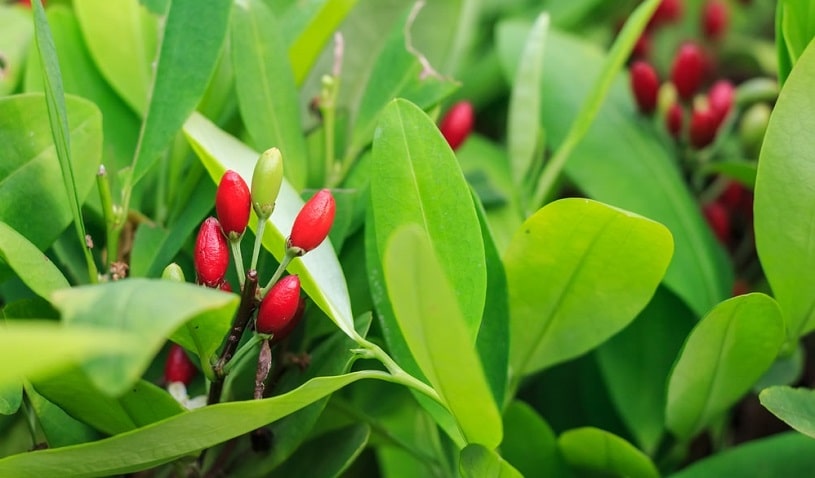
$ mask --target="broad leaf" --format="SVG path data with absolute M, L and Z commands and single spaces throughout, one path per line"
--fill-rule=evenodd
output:
M 494 451 L 479 444 L 471 444 L 461 450 L 460 457 L 460 470 L 463 478 L 495 477 L 496 478 L 522 478 L 523 475 Z
M 76 419 L 38 393 L 30 384 L 26 383 L 25 390 L 27 401 L 36 417 L 39 424 L 45 436 L 48 446 L 54 448 L 66 446 L 88 442 L 100 438 L 99 434 L 94 430 Z
M 759 396 L 762 405 L 779 418 L 796 430 L 810 437 L 815 438 L 815 390 L 803 388 L 793 388 L 786 386 L 773 386 L 762 391 Z
M 654 463 L 642 452 L 620 437 L 600 429 L 588 427 L 565 431 L 558 439 L 558 445 L 562 454 L 571 467 L 579 471 L 589 473 L 591 477 L 597 474 L 635 478 L 658 478 L 660 475 Z
M 510 350 L 511 382 L 516 384 L 522 377 L 584 353 L 599 345 L 630 323 L 649 301 L 664 274 L 670 260 L 673 246 L 671 236 L 664 226 L 637 215 L 586 199 L 564 199 L 547 205 L 528 219 L 516 233 L 505 255 L 505 261 L 510 297 Z
M 465 321 L 456 299 L 456 291 L 448 280 L 425 232 L 416 224 L 397 229 L 387 243 L 383 257 L 383 269 L 389 297 L 396 319 L 413 356 L 424 373 L 452 412 L 469 443 L 478 443 L 493 448 L 500 444 L 502 431 L 501 419 Z
M 815 180 L 815 138 L 805 132 L 815 127 L 815 118 L 808 114 L 815 106 L 815 91 L 810 87 L 815 79 L 815 46 L 811 46 L 800 58 L 780 93 L 769 122 L 760 156 L 756 180 L 754 205 L 756 246 L 761 263 L 774 295 L 785 314 L 788 339 L 793 342 L 815 328 L 815 296 L 807 285 L 815 282 L 815 245 L 811 240 L 811 225 L 815 218 L 815 210 L 809 206 L 815 199 L 815 191 L 811 186 Z
M 569 471 L 558 448 L 555 433 L 542 417 L 530 406 L 520 401 L 513 401 L 506 409 L 503 416 L 504 438 L 501 444 L 501 453 L 504 458 L 526 477 L 556 477 L 566 478 L 570 475 Z
M 57 267 L 34 245 L 16 231 L 4 223 L 0 221 L 0 260 L 4 261 L 31 290 L 40 297 L 48 299 L 55 290 L 66 288 L 70 285 Z
M 775 301 L 765 295 L 753 293 L 727 300 L 716 307 L 696 325 L 683 347 L 670 375 L 666 408 L 666 426 L 682 440 L 690 439 L 744 395 L 774 362 L 784 340 L 784 325 L 782 315 Z

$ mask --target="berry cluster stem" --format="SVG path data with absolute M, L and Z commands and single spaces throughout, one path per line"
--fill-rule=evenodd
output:
M 245 281 L 245 276 L 242 253 L 240 246 L 241 239 L 234 240 L 230 238 L 229 241 L 233 256 L 236 268 L 239 284 L 240 289 L 243 290 Z M 252 268 L 254 270 L 254 264 Z
M 269 290 L 280 278 L 292 260 L 295 256 L 288 248 L 277 269 L 274 274 L 266 285 L 261 292 L 261 296 L 265 296 Z
M 258 222 L 252 256 L 250 266 L 251 271 L 256 269 L 263 235 L 267 220 L 269 219 L 268 215 L 267 217 L 259 217 Z

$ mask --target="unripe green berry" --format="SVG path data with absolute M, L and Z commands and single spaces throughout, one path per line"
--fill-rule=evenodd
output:
M 743 148 L 748 157 L 753 158 L 757 158 L 759 154 L 771 113 L 771 107 L 766 103 L 761 102 L 754 104 L 747 109 L 742 117 L 739 126 L 739 136 Z
M 183 271 L 180 266 L 176 263 L 170 263 L 163 271 L 161 277 L 162 279 L 177 282 L 185 282 L 185 276 Z
M 270 217 L 274 209 L 275 203 L 280 190 L 283 178 L 283 158 L 278 148 L 270 148 L 263 153 L 258 160 L 255 166 L 252 178 L 251 191 L 252 205 L 256 214 L 261 220 Z

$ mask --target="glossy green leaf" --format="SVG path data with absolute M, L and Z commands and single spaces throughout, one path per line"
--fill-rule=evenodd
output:
M 133 342 L 134 335 L 107 330 L 98 330 L 87 327 L 65 327 L 55 322 L 14 320 L 5 322 L 0 337 L 0 362 L 14 365 L 14 367 L 0 367 L 0 386 L 19 383 L 20 377 L 38 378 L 50 376 L 76 363 L 81 363 L 97 357 L 104 357 L 111 360 L 120 355 L 131 354 L 140 346 Z
M 119 395 L 140 377 L 171 333 L 189 321 L 194 325 L 182 329 L 175 335 L 181 345 L 204 354 L 201 358 L 203 363 L 209 360 L 209 356 L 220 344 L 227 332 L 238 301 L 238 296 L 189 284 L 160 280 L 130 279 L 98 285 L 59 290 L 52 297 L 54 306 L 61 312 L 63 321 L 73 326 L 81 325 L 126 332 L 138 337 L 139 347 L 113 360 L 94 361 L 84 365 L 83 369 L 98 388 L 109 395 Z
M 660 287 L 648 305 L 631 325 L 598 348 L 596 358 L 606 386 L 617 410 L 640 448 L 651 456 L 656 451 L 664 432 L 664 421 L 666 401 L 666 382 L 678 353 L 696 321 L 696 317 L 682 301 L 664 287 Z
M 784 325 L 782 315 L 775 301 L 765 295 L 755 293 L 740 296 L 727 300 L 716 307 L 698 323 L 687 339 L 670 375 L 666 408 L 666 426 L 681 439 L 689 439 L 709 424 L 748 391 L 752 386 L 774 362 L 784 340 Z
M 673 245 L 670 233 L 664 226 L 640 216 L 587 199 L 564 199 L 547 205 L 529 218 L 516 233 L 504 257 L 510 296 L 510 352 L 511 380 L 516 384 L 523 376 L 580 355 L 599 345 L 630 323 L 649 301 L 663 276 L 671 258 Z
M 190 411 L 130 432 L 87 444 L 20 454 L 0 459 L 0 476 L 13 476 L 21 478 L 48 476 L 58 473 L 64 476 L 77 475 L 92 476 L 124 474 L 153 467 L 242 435 L 287 415 L 353 382 L 366 378 L 391 379 L 387 373 L 376 371 L 362 371 L 344 375 L 313 379 L 294 391 L 268 399 L 223 403 Z
M 321 245 L 290 264 L 289 271 L 300 276 L 302 287 L 321 309 L 351 338 L 356 336 L 346 282 L 337 257 L 328 240 Z M 185 125 L 184 131 L 192 147 L 215 182 L 228 168 L 236 171 L 249 183 L 259 154 L 233 137 L 224 132 L 200 115 L 194 114 Z M 284 180 L 272 217 L 264 230 L 263 245 L 279 259 L 283 258 L 285 246 L 285 238 L 289 235 L 293 221 L 303 204 L 301 198 L 288 182 Z M 249 226 L 256 231 L 256 219 L 253 215 Z
M 565 459 L 575 471 L 587 473 L 587 476 L 597 476 L 590 473 L 601 473 L 612 476 L 635 478 L 658 478 L 660 474 L 651 460 L 642 452 L 620 437 L 600 429 L 589 427 L 585 427 L 566 431 L 558 439 L 558 446 Z
M 33 385 L 42 396 L 60 407 L 73 417 L 108 435 L 123 433 L 144 426 L 185 411 L 181 405 L 165 391 L 143 380 L 139 380 L 118 397 L 112 397 L 99 390 L 91 381 L 89 377 L 78 368 L 71 368 L 55 376 L 35 381 Z
M 778 41 L 783 42 L 786 58 L 779 59 L 780 68 L 779 75 L 783 82 L 795 67 L 815 35 L 815 11 L 809 2 L 800 0 L 783 0 L 779 2 L 777 14 L 781 32 L 777 37 Z
M 479 221 L 474 208 L 469 190 L 452 152 L 434 124 L 418 107 L 404 100 L 397 100 L 390 103 L 381 116 L 379 129 L 374 144 L 371 177 L 371 199 L 379 254 L 383 255 L 386 242 L 396 229 L 406 224 L 418 224 L 428 235 L 445 275 L 456 292 L 458 307 L 467 327 L 469 337 L 474 344 L 477 335 L 485 302 L 486 284 L 486 269 L 484 263 L 484 248 Z
M 762 391 L 759 396 L 762 405 L 779 418 L 796 430 L 810 437 L 815 438 L 815 391 L 807 388 L 794 388 L 786 386 L 773 386 Z
M 808 284 L 815 280 L 815 245 L 811 240 L 811 224 L 815 219 L 815 210 L 807 206 L 815 200 L 815 192 L 811 187 L 815 178 L 815 138 L 805 133 L 809 127 L 815 127 L 815 119 L 805 113 L 815 107 L 815 91 L 810 87 L 815 78 L 815 46 L 811 46 L 800 58 L 781 91 L 769 122 L 759 160 L 754 202 L 756 246 L 761 263 L 774 295 L 785 314 L 788 339 L 794 341 L 815 328 L 815 297 L 801 284 Z
M 371 430 L 366 424 L 356 424 L 328 432 L 303 444 L 289 459 L 276 469 L 275 475 L 295 477 L 300 476 L 307 476 L 317 478 L 331 478 L 341 476 L 343 471 L 350 466 L 367 445 Z
M 25 390 L 27 401 L 30 405 L 44 434 L 49 447 L 55 448 L 88 442 L 99 438 L 99 434 L 89 427 L 76 419 L 38 393 L 30 384 L 25 384 Z
M 449 282 L 426 234 L 418 225 L 408 225 L 397 229 L 390 237 L 383 255 L 383 269 L 389 297 L 399 326 L 416 361 L 454 415 L 468 442 L 482 444 L 494 449 L 500 442 L 502 431 L 501 419 L 465 321 L 456 299 L 456 291 Z
M 169 146 L 175 135 L 195 108 L 202 96 L 215 69 L 226 36 L 231 0 L 214 0 L 208 3 L 206 8 L 202 8 L 198 0 L 173 0 L 164 23 L 164 30 L 159 50 L 155 76 L 151 89 L 150 101 L 139 139 L 139 146 L 133 161 L 132 184 L 141 179 Z
M 143 115 L 147 108 L 150 87 L 153 77 L 153 67 L 159 39 L 158 19 L 151 14 L 138 0 L 120 0 L 116 2 L 110 2 L 106 0 L 77 0 L 72 2 L 82 33 L 90 54 L 101 73 L 112 87 L 134 111 Z
M 479 444 L 471 444 L 460 451 L 460 470 L 463 478 L 479 478 L 484 477 L 509 478 L 523 478 L 522 474 L 495 452 Z
M 675 243 L 675 256 L 665 276 L 665 284 L 688 304 L 697 315 L 701 316 L 719 301 L 729 296 L 732 288 L 732 268 L 701 214 L 697 202 L 692 198 L 678 169 L 673 155 L 660 140 L 655 125 L 637 113 L 625 75 L 618 75 L 592 126 L 566 162 L 565 173 L 583 193 L 594 199 L 640 214 L 664 224 L 672 233 Z M 593 87 L 592 78 L 596 78 L 605 56 L 594 45 L 550 30 L 544 61 L 546 65 L 542 88 L 548 104 L 543 110 L 543 125 L 547 134 L 547 144 L 553 146 L 562 143 L 578 111 L 579 99 L 587 96 Z M 503 39 L 498 38 L 498 44 L 509 43 L 500 50 L 509 66 L 521 47 L 525 30 L 519 30 Z
M 307 167 L 306 146 L 300 128 L 300 123 L 297 91 L 283 36 L 273 12 L 260 0 L 244 0 L 236 3 L 232 13 L 230 42 L 235 74 L 237 95 L 241 115 L 256 148 L 264 150 L 274 146 L 280 149 L 285 161 L 284 175 L 299 192 L 306 184 Z
M 68 287 L 70 285 L 57 267 L 33 244 L 5 223 L 0 222 L 0 260 L 4 261 L 31 290 L 40 297 L 47 299 L 54 290 Z
M 3 159 L 0 163 L 0 219 L 41 249 L 50 245 L 71 221 L 72 216 L 51 134 L 44 95 L 39 94 L 24 94 L 0 99 L 0 155 Z M 87 196 L 93 186 L 101 154 L 102 140 L 101 116 L 98 109 L 90 102 L 74 97 L 66 97 L 77 194 L 81 202 Z
M 503 457 L 526 477 L 558 477 L 565 478 L 570 476 L 569 470 L 560 454 L 555 433 L 542 417 L 530 406 L 523 402 L 515 400 L 506 409 L 503 416 L 504 436 L 500 449 Z
M 0 8 L 0 29 L 3 33 L 0 37 L 0 49 L 3 53 L 3 61 L 2 74 L 0 74 L 0 97 L 8 95 L 16 89 L 21 77 L 26 58 L 26 53 L 32 45 L 33 31 L 31 19 L 23 9 L 3 4 Z
M 23 390 L 22 383 L 18 380 L 10 380 L 0 385 L 0 415 L 11 415 L 17 412 L 22 402 Z
M 788 432 L 752 441 L 727 449 L 694 463 L 682 470 L 669 476 L 669 478 L 703 478 L 733 476 L 744 478 L 775 478 L 785 476 L 808 476 L 815 465 L 815 439 L 792 432 Z
M 542 102 L 540 83 L 543 72 L 544 51 L 549 24 L 549 14 L 543 11 L 537 18 L 526 40 L 519 62 L 509 101 L 509 112 L 507 137 L 512 177 L 515 185 L 520 188 L 526 187 L 536 154 L 542 154 L 538 147 L 541 138 L 540 117 Z

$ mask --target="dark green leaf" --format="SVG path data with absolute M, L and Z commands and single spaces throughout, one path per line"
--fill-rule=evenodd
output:
M 303 477 L 307 476 L 317 478 L 331 478 L 339 476 L 353 462 L 366 446 L 370 435 L 370 428 L 364 424 L 356 424 L 328 432 L 303 444 L 294 454 L 274 472 L 278 476 Z
M 525 403 L 515 400 L 504 411 L 503 421 L 504 429 L 504 439 L 501 444 L 501 453 L 504 458 L 526 477 L 558 477 L 565 478 L 570 476 L 569 470 L 560 454 L 554 432 L 542 417 L 531 407 Z
M 37 420 L 43 431 L 49 447 L 54 448 L 66 446 L 88 442 L 99 438 L 99 434 L 91 428 L 72 417 L 59 407 L 51 402 L 41 395 L 28 383 L 25 387 L 25 393 L 33 411 L 36 415 Z
M 585 427 L 564 432 L 558 439 L 558 445 L 562 454 L 571 467 L 590 476 L 595 476 L 590 473 L 601 473 L 612 476 L 636 478 L 658 478 L 660 474 L 651 460 L 642 452 L 623 439 L 606 431 L 590 427 Z M 581 472 L 577 476 L 584 476 Z

